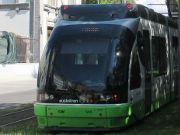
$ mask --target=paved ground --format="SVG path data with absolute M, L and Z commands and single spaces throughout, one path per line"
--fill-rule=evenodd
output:
M 34 90 L 29 90 L 31 91 L 18 92 L 14 93 L 4 94 L 0 95 L 0 106 L 1 104 L 12 103 L 16 103 L 14 104 L 18 103 L 21 104 L 19 103 L 23 104 L 21 103 L 31 103 L 35 101 L 36 99 L 36 91 Z
M 36 98 L 36 79 L 24 77 L 25 78 L 21 77 L 17 78 L 18 77 L 13 77 L 9 78 L 9 77 L 2 79 L 0 76 L 0 109 L 2 109 L 11 107 L 16 106 L 20 104 L 32 103 L 35 102 Z
M 1 110 L 5 109 L 14 108 L 20 106 L 22 104 L 14 103 L 0 103 L 0 113 L 1 111 Z
M 12 78 L 14 79 L 9 80 L 11 79 L 6 80 L 8 79 L 1 80 L 3 79 L 0 79 L 0 95 L 4 94 L 13 93 L 22 92 L 34 90 L 36 89 L 36 79 L 30 78 Z

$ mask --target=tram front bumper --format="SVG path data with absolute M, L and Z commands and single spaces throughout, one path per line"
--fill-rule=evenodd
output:
M 70 128 L 74 129 L 79 128 L 89 129 L 90 128 L 102 129 L 107 128 L 118 128 L 126 126 L 131 123 L 130 122 L 130 117 L 132 113 L 131 106 L 130 104 L 118 104 L 92 105 L 94 104 L 88 105 L 78 105 L 80 104 L 75 105 L 75 104 L 71 105 L 65 104 L 67 105 L 57 104 L 49 104 L 35 103 L 34 108 L 35 114 L 37 118 L 39 127 L 42 128 L 62 128 L 66 129 Z

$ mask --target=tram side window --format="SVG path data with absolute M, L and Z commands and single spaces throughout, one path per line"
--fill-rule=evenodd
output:
M 178 37 L 174 37 L 173 35 L 172 39 L 172 43 L 173 47 L 175 50 L 176 52 L 178 48 Z
M 166 42 L 165 38 L 161 37 L 153 36 L 152 39 L 152 50 L 153 66 L 153 75 L 155 76 L 159 76 L 167 73 L 167 57 L 166 46 Z
M 146 70 L 147 71 L 151 70 L 151 66 L 150 53 L 150 35 L 148 30 L 143 30 L 143 35 L 139 34 L 142 36 L 137 35 L 139 36 L 137 38 L 139 39 L 137 40 L 139 55 L 140 59 L 143 65 L 145 66 Z
M 172 39 L 173 51 L 173 57 L 174 61 L 173 65 L 174 67 L 174 71 L 177 67 L 178 69 L 178 44 L 179 40 L 178 42 L 178 37 L 174 37 L 173 35 Z
M 0 63 L 5 62 L 6 58 L 8 54 L 8 42 L 6 38 L 2 36 L 0 38 Z
M 140 69 L 139 61 L 138 56 L 138 52 L 137 48 L 136 48 L 133 54 L 132 63 L 131 67 L 131 71 L 130 86 L 131 91 L 132 90 L 140 87 L 141 82 Z
M 145 60 L 144 61 L 146 69 L 146 71 L 150 71 L 151 69 L 151 65 L 150 50 L 150 35 L 148 30 L 143 30 L 143 34 L 144 44 L 144 58 Z

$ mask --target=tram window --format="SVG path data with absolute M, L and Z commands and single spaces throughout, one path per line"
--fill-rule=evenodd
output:
M 159 56 L 160 54 L 159 61 L 160 68 L 159 71 L 160 75 L 168 73 L 167 72 L 167 58 L 166 43 L 165 38 L 161 38 L 159 41 L 159 47 L 160 45 L 159 50 Z
M 173 35 L 172 39 L 172 43 L 173 47 L 177 52 L 178 46 L 178 37 L 174 37 Z
M 178 37 L 174 37 L 173 35 L 172 39 L 173 51 L 174 63 L 174 67 L 177 67 L 178 65 L 178 44 L 179 40 L 178 42 Z
M 166 45 L 165 38 L 153 36 L 152 39 L 152 50 L 153 66 L 153 72 L 154 76 L 159 76 L 167 73 L 167 58 Z
M 132 90 L 140 87 L 141 82 L 140 69 L 139 61 L 138 56 L 138 52 L 136 48 L 133 54 L 132 63 L 131 67 L 131 71 L 130 86 L 131 91 Z
M 146 68 L 148 70 L 150 70 L 150 64 L 151 66 L 150 59 L 150 40 L 149 31 L 147 30 L 143 30 L 143 34 L 140 32 L 138 32 L 137 37 L 137 43 L 139 55 L 141 62 Z
M 61 50 L 57 53 L 55 57 L 54 70 L 54 74 L 56 74 L 62 76 L 67 79 L 78 82 L 85 83 L 89 82 L 89 84 L 93 84 L 97 83 L 102 84 L 104 83 L 107 67 L 108 58 L 109 56 L 108 52 L 109 44 L 109 39 L 99 39 L 91 38 L 89 39 L 73 39 L 66 41 L 62 42 Z
M 75 64 L 78 65 L 88 64 L 91 65 L 98 65 L 100 60 L 102 59 L 100 58 L 102 58 L 100 54 L 86 54 L 78 53 L 80 54 L 76 54 L 75 57 Z
M 2 36 L 0 38 L 0 63 L 5 61 L 6 58 L 8 54 L 8 42 L 6 38 Z
M 144 56 L 143 55 L 144 61 L 144 63 L 147 71 L 151 70 L 151 66 L 150 53 L 150 35 L 148 30 L 143 30 L 143 37 L 144 51 L 143 50 Z

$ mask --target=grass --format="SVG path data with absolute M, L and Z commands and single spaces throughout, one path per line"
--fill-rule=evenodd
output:
M 138 123 L 129 128 L 121 134 L 124 135 L 161 135 L 180 135 L 180 125 L 179 108 L 179 104 L 178 102 L 174 102 L 174 103 L 169 104 L 166 106 L 165 106 L 159 110 L 155 112 Z
M 34 121 L 30 121 L 30 122 L 19 125 L 15 126 L 17 127 L 4 128 L 0 130 L 0 135 L 34 135 L 39 134 L 37 128 L 37 123 Z
M 102 135 L 180 135 L 180 118 L 178 110 L 179 104 L 178 102 L 174 102 L 170 104 L 169 104 L 162 108 L 158 111 L 145 118 L 145 119 L 137 123 L 136 123 L 132 126 L 120 131 L 112 133 L 107 133 Z M 24 125 L 19 125 L 15 127 L 1 129 L 0 131 L 0 135 L 44 135 L 47 133 L 40 132 L 37 127 L 37 123 L 36 121 L 32 121 L 30 122 L 22 124 Z M 67 135 L 71 133 L 69 133 L 61 133 L 58 135 Z M 88 135 L 88 133 L 85 133 L 81 135 Z M 72 135 L 77 135 L 80 133 L 76 133 Z

